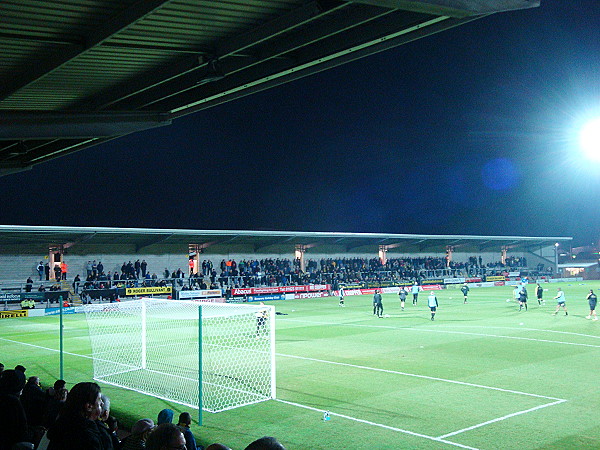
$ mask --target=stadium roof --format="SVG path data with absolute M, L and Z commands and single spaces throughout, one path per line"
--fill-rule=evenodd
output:
M 32 226 L 16 226 L 0 225 L 0 248 L 2 253 L 13 252 L 17 249 L 23 253 L 46 250 L 52 245 L 77 251 L 77 247 L 100 249 L 117 248 L 106 253 L 123 251 L 126 247 L 136 252 L 145 252 L 158 249 L 187 249 L 189 244 L 196 244 L 212 252 L 225 253 L 232 247 L 243 246 L 250 248 L 255 252 L 284 251 L 292 253 L 296 244 L 300 244 L 319 253 L 318 247 L 336 248 L 346 252 L 372 251 L 376 253 L 380 245 L 385 245 L 395 253 L 414 253 L 419 252 L 442 253 L 449 244 L 461 252 L 500 252 L 504 246 L 513 251 L 534 251 L 559 243 L 570 243 L 572 237 L 477 236 L 395 234 L 373 233 L 315 232 L 269 231 L 158 229 L 144 228 L 66 227 Z
M 37 164 L 134 132 L 167 125 L 176 118 L 451 28 L 495 12 L 540 6 L 540 0 L 363 0 L 357 1 L 309 0 L 2 0 L 0 7 L 0 176 L 28 169 Z

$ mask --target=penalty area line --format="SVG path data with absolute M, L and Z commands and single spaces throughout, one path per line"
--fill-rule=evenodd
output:
M 442 437 L 435 437 L 395 427 L 349 416 L 329 411 L 330 416 L 334 416 L 368 425 L 377 427 L 413 436 L 430 440 L 442 443 L 461 448 L 473 450 L 477 450 L 479 449 L 447 440 Z M 320 409 L 305 405 L 280 399 L 275 399 L 276 401 L 293 406 L 322 413 L 323 411 Z
M 566 400 L 558 400 L 558 401 L 542 405 L 525 410 L 513 413 L 478 424 L 468 427 L 452 432 L 439 436 L 437 438 L 444 439 L 448 437 L 453 436 L 485 426 L 494 423 L 498 422 L 520 415 L 535 411 L 540 409 L 559 404 L 566 402 Z

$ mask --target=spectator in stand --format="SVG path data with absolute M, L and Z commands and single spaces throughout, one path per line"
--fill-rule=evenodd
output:
M 33 279 L 32 281 L 31 277 L 28 277 L 26 281 L 25 289 L 25 293 L 26 291 L 28 293 L 32 291 L 33 283 Z
M 139 419 L 133 426 L 131 430 L 131 434 L 121 442 L 121 450 L 142 450 L 146 448 L 146 443 L 148 438 L 155 428 L 154 422 L 150 419 Z
M 39 277 L 39 281 L 42 281 L 44 274 L 44 266 L 42 261 L 40 261 L 36 268 Z
M 48 262 L 46 262 L 44 266 L 45 280 L 48 281 L 50 280 L 50 267 Z
M 47 399 L 43 417 L 42 424 L 44 427 L 49 428 L 56 420 L 63 408 L 67 398 L 68 394 L 68 389 L 64 388 L 53 389 L 53 396 Z
M 109 444 L 115 449 L 120 449 L 120 442 L 116 434 L 109 427 L 107 423 L 110 416 L 110 399 L 103 394 L 101 394 L 102 406 L 100 415 L 96 422 L 96 424 L 101 432 L 102 437 L 103 441 L 103 445 L 107 448 Z
M 2 372 L 3 373 L 5 368 L 4 364 L 0 363 L 0 377 L 2 376 Z
M 192 422 L 191 415 L 187 412 L 183 412 L 179 415 L 178 426 L 184 435 L 186 450 L 197 450 L 197 445 L 193 434 L 191 430 L 190 431 L 190 426 Z
M 100 275 L 104 273 L 104 267 L 101 261 L 98 261 L 98 263 L 96 267 L 97 274 Z
M 156 428 L 150 435 L 146 443 L 146 450 L 186 450 L 185 439 L 179 427 L 171 423 L 163 423 Z
M 59 264 L 56 264 L 54 267 L 55 281 L 59 282 L 61 279 L 61 268 Z
M 60 265 L 61 273 L 61 280 L 67 280 L 68 268 L 68 266 L 66 262 L 64 261 L 62 261 Z
M 174 411 L 170 409 L 164 409 L 159 412 L 157 420 L 157 425 L 160 425 L 164 423 L 172 423 L 174 415 Z
M 27 417 L 28 425 L 32 427 L 43 425 L 43 418 L 46 402 L 46 396 L 40 385 L 39 377 L 35 376 L 31 376 L 24 387 L 20 399 Z
M 99 429 L 95 422 L 101 414 L 102 401 L 100 387 L 94 382 L 83 382 L 75 385 L 70 391 L 61 414 L 48 431 L 47 436 L 50 442 L 48 450 L 113 450 L 112 442 L 105 442 Z
M 91 277 L 93 273 L 93 269 L 92 262 L 90 261 L 88 261 L 85 267 L 86 267 L 87 278 L 89 278 Z
M 261 438 L 254 441 L 245 448 L 245 450 L 285 450 L 285 447 L 274 437 L 265 436 Z
M 137 259 L 134 264 L 135 276 L 135 278 L 139 279 L 140 277 L 141 267 L 141 263 L 139 259 Z
M 78 273 L 75 278 L 72 285 L 75 293 L 78 294 L 79 292 L 80 280 L 81 282 L 80 277 Z
M 0 378 L 0 450 L 11 450 L 13 445 L 28 440 L 27 430 L 28 426 L 25 412 L 19 398 L 22 390 L 25 384 L 25 376 L 23 372 L 15 370 L 5 370 Z
M 147 262 L 144 260 L 142 260 L 141 264 L 140 264 L 142 276 L 142 278 L 146 278 L 147 272 Z
M 205 450 L 231 450 L 230 448 L 223 444 L 217 443 L 212 443 L 214 444 L 210 444 Z

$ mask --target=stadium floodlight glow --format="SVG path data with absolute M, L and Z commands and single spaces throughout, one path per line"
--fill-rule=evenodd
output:
M 596 161 L 600 161 L 600 116 L 587 122 L 582 128 L 580 134 L 580 145 L 587 157 Z

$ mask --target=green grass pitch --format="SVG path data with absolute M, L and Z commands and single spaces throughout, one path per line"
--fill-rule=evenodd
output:
M 440 304 L 435 322 L 430 320 L 426 292 L 420 293 L 418 305 L 413 307 L 410 296 L 403 312 L 396 294 L 383 295 L 384 314 L 390 316 L 380 319 L 372 315 L 372 296 L 347 296 L 344 308 L 339 307 L 337 297 L 273 302 L 277 311 L 287 315 L 276 315 L 277 399 L 217 414 L 203 413 L 203 426 L 192 425 L 199 444 L 222 442 L 237 450 L 263 435 L 274 435 L 289 449 L 445 449 L 460 448 L 491 449 L 565 449 L 600 448 L 600 428 L 596 423 L 600 402 L 598 375 L 600 367 L 600 321 L 585 320 L 589 312 L 585 298 L 589 288 L 600 289 L 600 281 L 568 284 L 544 284 L 546 305 L 539 307 L 535 297 L 535 285 L 530 285 L 529 310 L 519 312 L 510 287 L 471 289 L 467 305 L 457 287 L 437 292 Z M 50 385 L 58 376 L 58 317 L 3 319 L 0 324 L 0 361 L 8 368 L 24 363 L 28 375 L 40 375 L 43 384 Z M 65 378 L 69 385 L 92 378 L 92 365 L 84 315 L 65 316 Z M 169 406 L 178 413 L 189 408 L 107 385 L 101 387 L 112 400 L 112 412 L 126 429 L 138 418 L 155 418 L 160 410 Z M 556 305 L 553 298 L 559 285 L 565 291 L 570 315 L 552 315 Z M 331 420 L 323 421 L 323 411 L 329 411 Z

